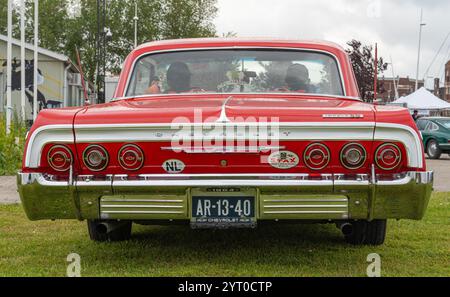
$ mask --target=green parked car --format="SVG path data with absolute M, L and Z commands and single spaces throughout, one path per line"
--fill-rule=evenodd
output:
M 417 125 L 422 135 L 424 145 L 427 155 L 432 159 L 439 159 L 443 153 L 450 154 L 450 118 L 446 117 L 427 117 L 425 118 L 421 118 L 417 121 Z

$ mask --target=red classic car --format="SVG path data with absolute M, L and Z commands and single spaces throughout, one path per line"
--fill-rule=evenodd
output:
M 153 42 L 137 47 L 127 58 L 112 102 L 98 105 L 42 111 L 28 134 L 22 170 L 18 175 L 18 185 L 24 209 L 31 220 L 53 219 L 70 219 L 87 220 L 91 239 L 99 241 L 127 240 L 130 236 L 132 223 L 145 224 L 185 223 L 194 228 L 254 228 L 261 222 L 334 222 L 342 231 L 348 243 L 378 245 L 385 241 L 387 219 L 423 219 L 432 189 L 433 173 L 426 170 L 423 147 L 420 135 L 408 111 L 398 107 L 375 106 L 361 101 L 349 59 L 344 50 L 335 44 L 323 42 L 225 39 L 194 39 Z

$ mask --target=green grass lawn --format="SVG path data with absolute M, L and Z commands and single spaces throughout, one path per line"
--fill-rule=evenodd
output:
M 386 245 L 379 247 L 355 247 L 344 243 L 339 230 L 333 225 L 290 225 L 262 226 L 256 230 L 200 231 L 190 230 L 188 226 L 150 227 L 133 225 L 133 240 L 121 243 L 94 243 L 89 240 L 85 222 L 67 221 L 49 222 L 29 222 L 19 205 L 0 206 L 0 276 L 65 276 L 67 264 L 66 258 L 69 253 L 78 253 L 81 257 L 81 276 L 365 276 L 367 265 L 366 258 L 369 253 L 378 253 L 382 257 L 382 276 L 450 276 L 450 193 L 439 193 L 434 194 L 424 221 L 389 221 Z

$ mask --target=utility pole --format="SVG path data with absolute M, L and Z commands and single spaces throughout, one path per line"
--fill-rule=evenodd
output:
M 105 87 L 106 65 L 106 4 L 106 0 L 97 0 L 97 51 L 96 55 L 97 69 L 96 80 L 98 103 L 105 103 Z
M 135 0 L 135 12 L 134 23 L 135 27 L 134 38 L 134 48 L 136 48 L 138 44 L 137 38 L 138 30 L 138 19 L 139 21 L 138 14 L 138 9 L 137 0 Z
M 12 107 L 12 8 L 13 0 L 8 0 L 7 31 L 8 38 L 7 47 L 7 93 L 6 116 L 6 131 L 8 135 L 11 131 Z
M 25 65 L 25 1 L 21 0 L 20 16 L 21 46 L 21 111 L 22 121 L 26 121 L 25 104 L 26 104 L 25 97 L 26 97 L 25 93 L 26 81 L 25 83 L 26 75 L 25 70 L 26 72 Z
M 395 95 L 395 100 L 398 100 L 399 98 L 398 88 L 397 79 L 395 75 L 394 65 L 393 60 L 391 55 L 390 57 L 391 63 L 391 67 L 393 80 Z
M 375 75 L 374 76 L 374 97 L 373 99 L 376 104 L 377 97 L 378 79 L 378 51 L 377 42 L 375 45 L 375 56 L 374 71 Z
M 416 80 L 415 89 L 417 92 L 418 88 L 419 81 L 420 60 L 421 46 L 422 33 L 422 29 L 426 24 L 427 23 L 423 23 L 423 9 L 421 9 L 420 21 L 419 28 L 419 37 L 418 54 L 417 61 Z
M 33 85 L 33 122 L 36 120 L 38 111 L 38 56 L 39 34 L 38 27 L 39 29 L 39 0 L 34 0 L 34 10 L 35 8 L 34 15 L 34 73 L 33 80 L 34 78 Z

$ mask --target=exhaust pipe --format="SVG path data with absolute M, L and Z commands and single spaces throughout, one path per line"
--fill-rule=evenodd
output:
M 345 236 L 351 235 L 353 232 L 353 225 L 351 223 L 345 222 L 343 223 L 341 223 L 337 224 L 337 226 Z
M 119 222 L 110 223 L 102 222 L 103 223 L 98 223 L 96 226 L 96 231 L 100 234 L 108 234 L 110 233 L 119 227 L 120 227 L 121 223 Z
M 100 234 L 105 234 L 109 233 L 108 230 L 108 224 L 106 223 L 100 223 L 96 225 L 96 231 Z

